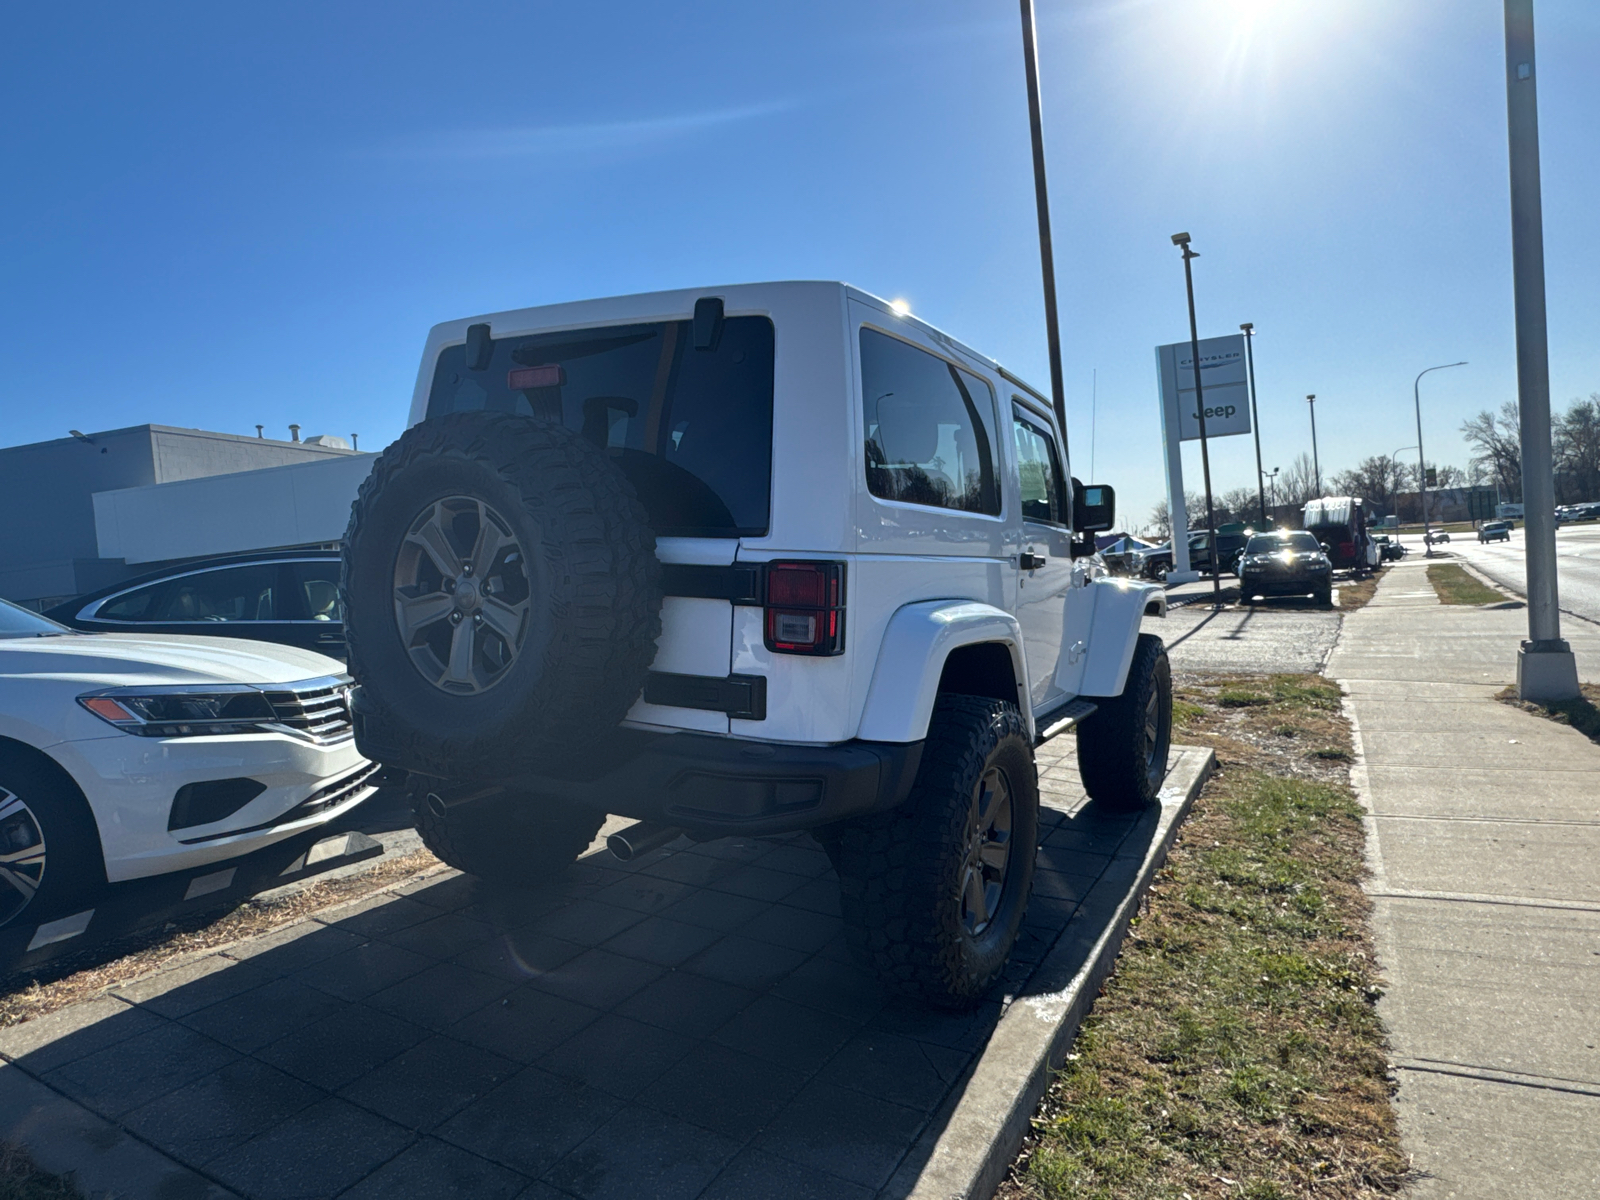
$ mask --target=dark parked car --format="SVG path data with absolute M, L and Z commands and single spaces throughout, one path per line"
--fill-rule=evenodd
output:
M 1381 562 L 1396 561 L 1403 559 L 1407 552 L 1407 547 L 1396 540 L 1391 540 L 1387 534 L 1371 535 L 1371 541 L 1377 546 Z
M 1513 524 L 1509 521 L 1490 521 L 1482 524 L 1478 532 L 1478 539 L 1480 544 L 1492 541 L 1509 541 Z
M 1325 606 L 1332 603 L 1332 562 L 1315 536 L 1305 531 L 1283 531 L 1252 536 L 1239 563 L 1241 599 L 1247 604 L 1254 604 L 1257 597 L 1309 595 Z
M 1099 552 L 1108 569 L 1115 575 L 1137 575 L 1141 554 L 1157 548 L 1152 544 L 1130 535 L 1125 535 L 1115 539 L 1101 548 Z
M 297 646 L 342 658 L 345 653 L 345 630 L 339 591 L 340 558 L 336 551 L 280 551 L 190 562 L 116 584 L 60 604 L 44 615 L 74 629 L 106 632 L 182 633 L 240 637 Z
M 1223 572 L 1236 570 L 1237 561 L 1253 531 L 1240 526 L 1218 528 L 1217 538 Z M 1163 581 L 1174 566 L 1170 542 L 1140 553 L 1138 573 L 1147 578 Z M 1213 571 L 1208 532 L 1203 530 L 1196 531 L 1191 530 L 1189 536 L 1190 568 L 1205 576 Z

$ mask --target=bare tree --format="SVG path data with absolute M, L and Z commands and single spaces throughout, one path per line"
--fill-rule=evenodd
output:
M 1171 520 L 1167 498 L 1163 496 L 1152 509 L 1149 526 L 1156 538 L 1163 540 L 1171 540 Z M 1204 524 L 1205 517 L 1205 501 L 1203 495 L 1185 490 L 1184 498 L 1188 521 L 1191 527 Z
M 1379 455 L 1364 459 L 1352 470 L 1340 472 L 1330 478 L 1330 485 L 1333 493 L 1352 495 L 1368 501 L 1373 515 L 1386 515 L 1395 511 L 1395 497 L 1402 489 L 1406 475 L 1404 466 L 1389 455 Z
M 1464 422 L 1460 428 L 1464 438 L 1474 451 L 1472 462 L 1500 487 L 1503 500 L 1518 501 L 1521 497 L 1520 419 L 1516 403 L 1508 400 L 1497 414 L 1485 410 Z
M 1224 492 L 1218 500 L 1218 523 L 1223 524 L 1231 522 L 1259 523 L 1260 513 L 1258 492 L 1252 487 L 1237 487 Z
M 1573 400 L 1566 413 L 1557 416 L 1554 422 L 1553 437 L 1558 501 L 1574 503 L 1600 498 L 1600 393 L 1593 393 L 1588 400 Z
M 1280 476 L 1277 485 L 1278 503 L 1299 506 L 1319 495 L 1316 472 L 1311 456 L 1302 452 Z

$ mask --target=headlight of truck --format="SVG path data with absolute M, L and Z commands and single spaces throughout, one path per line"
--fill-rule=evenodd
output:
M 213 687 L 165 687 L 110 689 L 80 696 L 77 700 L 85 709 L 122 731 L 145 737 L 177 737 L 260 732 L 263 725 L 275 721 L 276 714 L 263 692 L 244 685 L 221 685 Z

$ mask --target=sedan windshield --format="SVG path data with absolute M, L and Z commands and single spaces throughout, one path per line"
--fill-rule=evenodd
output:
M 1314 535 L 1304 531 L 1255 535 L 1248 543 L 1245 553 L 1249 555 L 1268 554 L 1290 551 L 1300 553 L 1319 553 L 1321 548 Z
M 40 636 L 67 632 L 66 628 L 38 614 L 7 601 L 0 599 L 0 638 Z

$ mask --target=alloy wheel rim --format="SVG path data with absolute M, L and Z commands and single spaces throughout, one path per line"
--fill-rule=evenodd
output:
M 1009 781 L 1000 769 L 989 768 L 975 787 L 968 811 L 966 852 L 964 857 L 959 903 L 962 926 L 969 936 L 979 937 L 991 924 L 1000 905 L 1008 872 L 1013 830 L 1013 805 Z
M 434 686 L 450 694 L 471 695 L 489 690 L 504 678 L 525 645 L 531 617 L 531 591 L 525 551 L 507 522 L 489 505 L 472 497 L 454 496 L 432 502 L 415 517 L 402 539 L 394 570 L 393 597 L 398 634 L 416 670 Z
M 0 888 L 0 926 L 10 922 L 30 903 L 43 881 L 46 863 L 46 848 L 42 829 L 35 815 L 26 803 L 13 793 L 0 786 L 0 879 L 5 883 Z

